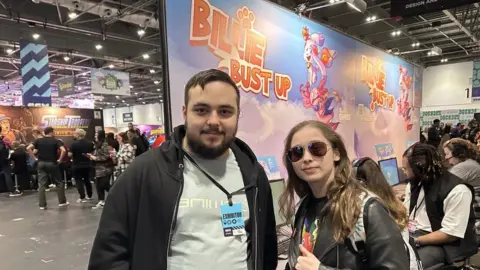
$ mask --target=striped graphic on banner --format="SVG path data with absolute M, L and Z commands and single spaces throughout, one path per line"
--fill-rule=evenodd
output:
M 22 97 L 24 106 L 51 106 L 51 92 L 50 75 L 48 67 L 48 62 L 49 64 L 47 46 L 42 44 L 36 44 L 21 40 L 20 45 L 21 71 L 23 84 Z

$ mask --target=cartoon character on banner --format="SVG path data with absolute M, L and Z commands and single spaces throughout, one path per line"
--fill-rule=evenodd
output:
M 413 108 L 409 101 L 409 92 L 412 82 L 412 76 L 408 76 L 408 69 L 400 65 L 399 69 L 400 75 L 399 79 L 400 95 L 399 99 L 397 101 L 397 113 L 404 118 L 405 128 L 408 131 L 412 129 L 413 125 L 411 122 L 411 117 L 413 113 Z
M 308 74 L 308 78 L 306 84 L 300 85 L 300 90 L 305 109 L 306 108 L 311 108 L 317 113 L 317 120 L 330 125 L 335 130 L 338 126 L 340 122 L 339 115 L 341 107 L 341 98 L 338 91 L 333 91 L 332 96 L 329 96 L 329 90 L 325 87 L 327 80 L 327 68 L 331 67 L 336 56 L 336 52 L 325 47 L 321 48 L 324 44 L 325 38 L 322 33 L 318 33 L 310 35 L 308 27 L 304 27 L 302 33 L 305 43 L 303 57 L 306 63 Z M 320 80 L 318 79 L 318 75 L 320 75 Z

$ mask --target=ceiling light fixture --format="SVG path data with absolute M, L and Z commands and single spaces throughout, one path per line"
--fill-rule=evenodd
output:
M 128 86 L 132 89 L 134 86 L 132 85 Z
M 149 71 L 151 74 L 155 73 L 155 70 L 154 69 L 150 69 Z
M 122 103 L 125 103 L 125 100 L 122 100 Z
M 13 53 L 13 49 L 9 48 L 6 50 L 6 53 L 10 55 L 11 54 Z
M 78 15 L 74 12 L 70 12 L 68 15 L 69 18 L 71 19 L 75 19 L 77 16 Z
M 375 16 L 369 16 L 371 17 L 367 17 L 366 20 L 368 22 L 373 22 L 377 20 L 377 17 Z
M 148 59 L 151 57 L 147 54 L 143 54 L 142 56 L 144 59 Z
M 96 44 L 98 45 L 95 45 L 95 48 L 98 50 L 100 50 L 104 47 L 100 44 Z
M 137 33 L 139 36 L 143 36 L 145 34 L 145 30 L 141 29 L 140 28 L 137 32 Z
M 155 89 L 159 92 L 161 90 L 159 88 Z
M 39 34 L 35 33 L 31 36 L 35 39 L 35 40 L 39 38 L 41 36 Z
M 156 80 L 155 79 L 154 84 L 156 84 L 156 85 L 160 83 L 160 82 Z
M 68 62 L 70 59 L 71 58 L 67 56 L 63 56 L 65 57 L 63 58 L 65 62 Z
M 420 45 L 420 43 L 418 42 L 414 43 L 413 42 L 411 46 L 415 48 L 415 47 L 419 47 Z
M 441 62 L 444 63 L 448 62 L 448 59 L 441 59 Z
M 397 31 L 394 31 L 390 34 L 395 37 L 396 36 L 402 35 L 400 34 L 403 33 L 399 30 L 395 30 Z
M 115 68 L 114 67 L 113 63 L 112 65 L 111 63 L 108 67 L 111 69 Z
M 346 3 L 352 8 L 359 12 L 364 13 L 366 11 L 367 7 L 367 3 L 363 0 L 345 0 Z
M 142 102 L 142 104 L 146 104 L 146 102 Z

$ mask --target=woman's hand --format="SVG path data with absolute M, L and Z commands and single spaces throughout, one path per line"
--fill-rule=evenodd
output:
M 96 156 L 93 155 L 89 153 L 87 153 L 87 155 L 91 160 L 95 161 L 97 159 Z
M 302 245 L 299 245 L 300 253 L 301 251 L 302 256 L 298 257 L 297 262 L 295 269 L 300 270 L 318 270 L 320 266 L 320 261 Z

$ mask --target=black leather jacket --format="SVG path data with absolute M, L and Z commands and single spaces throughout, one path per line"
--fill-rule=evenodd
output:
M 333 235 L 331 231 L 331 223 L 327 218 L 318 231 L 317 241 L 327 242 L 324 249 L 319 251 L 315 249 L 317 258 L 322 262 L 319 270 L 348 269 L 352 270 L 363 269 L 380 269 L 409 270 L 409 260 L 400 231 L 397 225 L 389 215 L 386 209 L 376 200 L 369 200 L 364 209 L 364 219 L 366 234 L 365 249 L 365 253 L 367 260 L 363 262 L 347 239 L 344 243 L 338 243 L 333 239 Z M 303 223 L 309 198 L 307 197 L 301 204 L 297 212 L 295 219 L 295 233 L 291 241 L 289 249 L 289 262 L 285 269 L 294 269 L 300 254 L 298 246 L 301 242 L 301 235 Z

